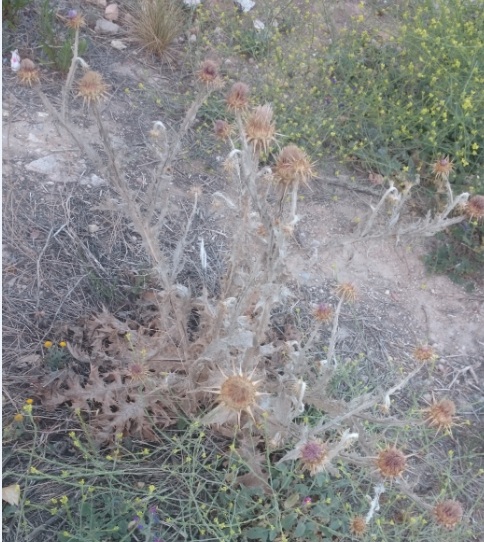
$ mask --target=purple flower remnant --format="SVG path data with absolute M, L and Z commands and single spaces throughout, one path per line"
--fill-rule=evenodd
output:
M 312 504 L 312 498 L 308 496 L 303 499 L 303 504 L 306 506 L 310 506 L 308 505 Z
M 77 17 L 77 11 L 75 9 L 71 9 L 68 11 L 67 18 L 70 19 L 75 19 L 73 18 Z
M 137 515 L 133 517 L 132 524 L 137 530 L 143 530 L 144 526 L 141 522 L 142 520 L 142 518 Z

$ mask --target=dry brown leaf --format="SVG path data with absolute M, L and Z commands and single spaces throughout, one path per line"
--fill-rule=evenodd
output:
M 381 174 L 370 172 L 368 178 L 369 182 L 374 185 L 382 185 L 384 182 L 384 178 Z
M 88 354 L 82 351 L 81 348 L 74 345 L 69 342 L 67 342 L 67 347 L 69 351 L 73 358 L 83 363 L 88 363 L 90 362 L 90 358 Z
M 17 506 L 19 504 L 20 496 L 20 484 L 13 484 L 2 488 L 2 499 L 9 504 Z
M 21 368 L 26 369 L 24 368 L 39 366 L 41 363 L 41 356 L 38 354 L 27 354 L 29 355 L 22 356 L 17 359 L 16 366 L 17 368 Z

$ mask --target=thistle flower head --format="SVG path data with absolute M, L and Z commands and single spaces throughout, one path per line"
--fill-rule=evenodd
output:
M 339 284 L 335 290 L 336 295 L 344 300 L 344 301 L 352 303 L 355 302 L 358 297 L 358 293 L 355 285 L 349 282 L 344 282 Z
M 443 429 L 449 430 L 454 423 L 454 418 L 456 411 L 455 403 L 449 399 L 443 399 L 439 401 L 434 401 L 430 407 L 424 410 L 428 413 L 426 420 L 430 426 L 434 426 L 438 428 L 438 430 Z
M 245 121 L 245 131 L 248 143 L 251 144 L 256 152 L 262 151 L 266 154 L 270 144 L 274 140 L 275 130 L 275 126 L 272 121 L 273 117 L 273 111 L 270 104 L 264 104 L 266 105 L 256 107 L 248 116 Z
M 453 170 L 453 161 L 451 161 L 448 155 L 447 156 L 443 156 L 438 159 L 434 162 L 432 166 L 432 170 L 435 175 L 437 179 L 441 179 L 448 180 L 450 174 Z
M 105 83 L 101 74 L 97 72 L 89 70 L 83 76 L 78 83 L 78 96 L 82 97 L 85 103 L 89 106 L 93 102 L 98 102 L 106 95 L 108 87 Z
M 323 471 L 327 463 L 328 453 L 327 445 L 321 439 L 311 439 L 298 445 L 297 449 L 297 456 L 301 461 L 304 470 L 308 470 L 312 476 L 318 473 Z
M 307 184 L 311 178 L 315 176 L 315 174 L 312 168 L 313 167 L 305 151 L 304 151 L 295 145 L 288 145 L 282 149 L 277 158 L 274 170 L 275 176 L 282 184 L 287 185 L 300 182 Z
M 216 377 L 213 385 L 205 387 L 203 391 L 217 394 L 219 405 L 202 419 L 202 423 L 223 423 L 237 421 L 240 427 L 242 413 L 247 413 L 253 421 L 254 419 L 254 409 L 259 408 L 258 401 L 258 397 L 263 394 L 257 390 L 261 380 L 254 380 L 254 372 L 246 374 L 240 370 L 228 376 L 221 371 Z
M 208 87 L 215 88 L 219 88 L 223 85 L 222 80 L 219 75 L 218 69 L 218 65 L 214 61 L 210 60 L 206 60 L 201 63 L 200 68 L 197 75 L 199 81 L 204 84 Z
M 313 314 L 314 318 L 319 321 L 326 323 L 332 321 L 334 315 L 334 311 L 332 306 L 328 304 L 324 303 L 319 303 L 314 309 Z
M 418 361 L 423 362 L 431 361 L 435 361 L 438 357 L 434 349 L 429 345 L 420 345 L 415 348 L 413 353 L 413 357 Z
M 244 83 L 238 82 L 234 83 L 226 99 L 227 108 L 231 111 L 243 111 L 247 108 L 248 104 L 248 99 L 250 91 L 248 86 Z
M 484 195 L 473 195 L 468 201 L 465 207 L 465 212 L 469 218 L 473 219 L 482 220 L 484 219 Z
M 457 501 L 451 500 L 447 500 L 439 503 L 433 508 L 433 513 L 437 522 L 438 523 L 451 531 L 462 519 L 463 515 L 463 510 L 462 505 Z
M 232 127 L 229 123 L 224 120 L 219 120 L 214 121 L 214 132 L 217 138 L 222 139 L 220 140 L 225 140 L 229 138 L 232 132 Z
M 35 65 L 34 62 L 27 58 L 20 61 L 20 67 L 17 73 L 17 76 L 20 84 L 25 85 L 31 86 L 40 83 L 40 76 L 39 71 Z
M 366 524 L 365 518 L 361 516 L 356 516 L 351 520 L 350 525 L 350 533 L 356 536 L 359 536 L 365 533 L 367 525 Z
M 143 383 L 148 378 L 153 375 L 152 374 L 148 366 L 143 363 L 139 362 L 133 362 L 128 367 L 123 373 L 133 383 Z
M 85 26 L 86 23 L 84 17 L 75 10 L 73 8 L 71 11 L 70 9 L 65 20 L 66 22 L 66 26 L 70 28 L 75 30 L 79 29 L 84 26 Z
M 380 452 L 376 460 L 377 467 L 381 475 L 386 478 L 395 478 L 401 475 L 406 468 L 406 456 L 394 446 L 389 446 Z

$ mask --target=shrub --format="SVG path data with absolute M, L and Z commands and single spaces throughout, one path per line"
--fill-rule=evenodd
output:
M 437 3 L 429 1 L 415 3 L 407 2 L 398 15 L 404 23 L 384 31 L 377 26 L 367 27 L 363 17 L 357 18 L 353 28 L 342 32 L 330 46 L 322 64 L 323 92 L 330 102 L 324 106 L 324 115 L 320 116 L 323 124 L 335 122 L 333 140 L 343 155 L 356 157 L 369 167 L 385 174 L 395 173 L 403 167 L 412 167 L 424 173 L 423 165 L 429 163 L 442 154 L 455 158 L 456 179 L 463 183 L 465 176 L 477 173 L 483 162 L 484 142 L 481 128 L 484 122 L 484 97 L 481 91 L 484 78 L 478 62 L 484 46 L 484 13 L 477 3 L 464 0 L 444 0 Z M 476 180 L 470 190 L 479 191 L 483 181 Z
M 142 46 L 146 50 L 160 57 L 166 54 L 168 49 L 173 42 L 175 38 L 179 36 L 183 29 L 183 11 L 180 3 L 173 0 L 140 0 L 132 6 L 132 13 L 133 17 L 130 26 L 131 32 L 135 38 Z
M 15 26 L 17 17 L 19 12 L 29 4 L 33 0 L 2 0 L 2 25 L 13 27 Z

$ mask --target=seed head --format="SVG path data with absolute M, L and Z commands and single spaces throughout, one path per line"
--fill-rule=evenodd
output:
M 316 320 L 326 323 L 332 321 L 334 313 L 333 307 L 331 305 L 324 303 L 320 303 L 314 308 L 313 315 Z
M 315 475 L 323 470 L 328 456 L 328 449 L 325 443 L 319 439 L 313 439 L 299 445 L 298 456 L 301 460 L 304 469 L 309 471 L 311 475 Z
M 356 289 L 355 285 L 349 282 L 345 282 L 338 285 L 335 291 L 336 295 L 344 300 L 344 301 L 352 303 L 355 302 L 358 297 L 358 293 Z
M 246 413 L 254 420 L 254 409 L 259 408 L 257 401 L 261 394 L 258 390 L 258 386 L 261 381 L 253 379 L 254 373 L 244 374 L 241 370 L 230 375 L 225 375 L 222 371 L 218 376 L 215 383 L 204 390 L 205 391 L 218 394 L 218 398 L 219 405 L 212 411 L 205 416 L 201 423 L 224 423 L 237 420 L 240 427 L 242 413 Z
M 437 160 L 433 165 L 433 172 L 437 179 L 441 179 L 448 180 L 450 174 L 453 170 L 453 161 L 450 160 L 448 154 L 447 156 L 443 156 Z
M 295 145 L 290 145 L 283 148 L 276 160 L 276 163 L 274 169 L 275 176 L 282 184 L 287 185 L 300 182 L 307 184 L 311 178 L 315 176 L 312 167 L 313 167 L 305 151 L 304 151 Z
M 239 411 L 248 409 L 253 405 L 256 397 L 256 385 L 251 380 L 244 376 L 240 375 L 234 375 L 228 377 L 222 384 L 220 388 L 220 395 L 219 400 L 225 404 L 228 408 Z
M 451 531 L 462 519 L 463 515 L 463 510 L 462 506 L 459 502 L 451 500 L 447 500 L 437 504 L 434 508 L 433 512 L 437 522 L 438 523 Z
M 211 88 L 220 88 L 223 84 L 218 72 L 218 65 L 214 61 L 210 60 L 206 60 L 201 63 L 200 68 L 198 72 L 198 80 L 202 83 Z
M 13 418 L 16 423 L 22 423 L 24 419 L 24 416 L 20 413 L 16 413 Z
M 395 478 L 401 475 L 404 471 L 406 467 L 406 456 L 394 446 L 389 446 L 380 452 L 376 461 L 378 469 L 381 475 L 386 478 Z
M 475 218 L 479 221 L 484 219 L 484 195 L 473 195 L 468 201 L 465 207 L 465 212 L 471 219 Z
M 352 535 L 358 536 L 363 535 L 366 530 L 366 523 L 365 519 L 361 516 L 356 516 L 351 520 L 350 525 L 350 531 Z
M 241 82 L 236 82 L 232 87 L 226 99 L 227 107 L 230 111 L 243 111 L 247 108 L 248 104 L 249 88 L 246 84 Z
M 454 418 L 456 411 L 455 403 L 449 399 L 443 399 L 435 402 L 425 411 L 429 413 L 426 419 L 430 426 L 435 426 L 439 430 L 443 428 L 449 430 L 454 423 Z
M 25 85 L 32 86 L 40 82 L 40 74 L 34 63 L 30 59 L 26 58 L 22 60 L 21 59 L 19 71 L 17 72 L 17 76 L 20 84 Z
M 78 96 L 82 97 L 85 103 L 89 106 L 93 102 L 98 102 L 106 95 L 108 87 L 105 83 L 101 74 L 94 71 L 87 71 L 78 83 Z
M 262 151 L 266 154 L 270 143 L 274 140 L 275 130 L 275 126 L 272 121 L 273 117 L 273 111 L 270 104 L 264 104 L 266 105 L 256 107 L 250 114 L 245 121 L 245 129 L 247 140 L 253 147 L 256 152 Z
M 418 361 L 423 362 L 431 361 L 435 361 L 438 357 L 434 349 L 429 345 L 420 345 L 416 347 L 413 353 L 413 357 Z
M 230 124 L 224 120 L 219 120 L 214 121 L 214 132 L 217 138 L 222 139 L 220 140 L 225 140 L 229 138 L 232 132 L 232 128 Z

